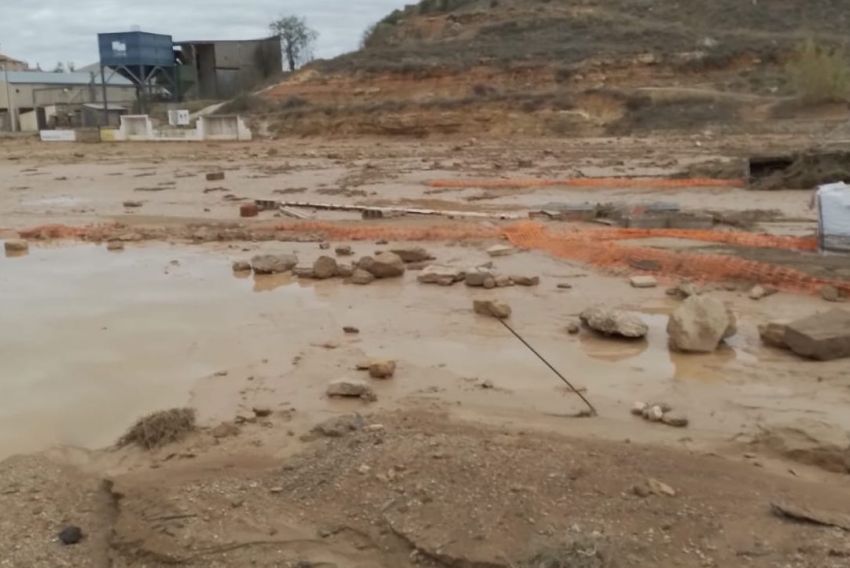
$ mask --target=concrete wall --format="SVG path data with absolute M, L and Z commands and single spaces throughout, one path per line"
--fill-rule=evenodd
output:
M 205 43 L 183 44 L 184 53 L 190 55 L 194 54 L 195 60 L 189 62 L 198 72 L 197 84 L 187 93 L 187 97 L 207 99 L 229 99 L 243 93 L 252 91 L 269 78 L 281 72 L 282 62 L 279 38 L 260 39 L 262 40 L 226 41 Z
M 108 129 L 102 130 L 101 140 L 106 141 L 201 141 L 207 140 L 228 141 L 248 141 L 252 139 L 252 134 L 240 117 L 236 115 L 213 115 L 199 118 L 194 129 L 165 126 L 155 127 L 152 120 L 146 115 L 126 115 L 121 117 L 121 126 L 118 130 Z

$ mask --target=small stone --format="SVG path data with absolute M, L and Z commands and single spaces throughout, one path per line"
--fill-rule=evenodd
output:
M 381 252 L 372 257 L 364 257 L 358 264 L 358 268 L 367 271 L 377 278 L 391 278 L 404 276 L 405 270 L 404 261 L 397 255 L 390 252 Z
M 650 327 L 636 314 L 619 310 L 615 310 L 602 307 L 593 307 L 582 312 L 579 317 L 583 323 L 595 331 L 604 335 L 621 337 L 629 339 L 639 339 L 645 337 L 648 333 Z
M 495 245 L 487 249 L 487 254 L 491 257 L 501 257 L 510 255 L 514 254 L 517 250 L 513 247 L 508 245 Z
M 392 249 L 391 252 L 401 258 L 403 262 L 408 263 L 428 261 L 435 259 L 428 251 L 421 247 L 415 247 L 413 248 L 402 248 Z
M 480 386 L 481 388 L 487 390 L 491 390 L 495 388 L 495 386 L 492 380 L 488 379 L 481 381 Z
M 537 286 L 540 284 L 540 280 L 539 276 L 519 276 L 515 275 L 510 278 L 516 285 L 529 287 L 533 286 Z
M 139 208 L 143 206 L 143 202 L 139 201 L 131 200 L 127 200 L 122 203 L 123 207 L 128 208 Z
M 576 321 L 573 321 L 567 324 L 566 329 L 567 333 L 571 335 L 576 335 L 580 333 L 581 327 L 580 323 Z
M 513 280 L 508 276 L 496 276 L 495 279 L 495 284 L 497 288 L 503 288 L 513 286 L 514 284 Z
M 691 282 L 684 282 L 667 290 L 665 294 L 683 300 L 695 295 L 699 293 L 696 287 Z
M 123 251 L 125 247 L 123 242 L 115 240 L 107 242 L 107 251 L 111 251 L 115 252 L 119 251 Z
M 396 362 L 391 360 L 384 361 L 374 361 L 370 363 L 369 369 L 369 373 L 372 378 L 379 379 L 387 379 L 393 377 L 396 369 Z
M 483 287 L 485 283 L 488 279 L 493 280 L 493 276 L 490 271 L 482 267 L 477 267 L 466 271 L 465 277 L 465 284 L 470 287 Z
M 461 280 L 463 280 L 465 276 L 464 272 L 455 268 L 437 264 L 427 266 L 417 278 L 418 282 L 425 284 L 434 284 L 442 286 L 450 286 Z
M 351 246 L 346 245 L 342 246 L 338 246 L 335 250 L 335 254 L 339 256 L 351 256 L 354 254 Z
M 820 293 L 823 300 L 830 302 L 838 302 L 842 301 L 842 297 L 840 291 L 835 287 L 830 285 L 826 285 L 820 289 Z
M 644 415 L 646 419 L 652 422 L 661 422 L 663 419 L 665 414 L 663 408 L 657 405 L 649 407 Z
M 353 272 L 349 280 L 352 284 L 361 285 L 367 285 L 373 282 L 376 278 L 371 273 L 361 269 L 357 267 Z
M 259 209 L 257 205 L 253 203 L 246 204 L 242 204 L 240 207 L 240 217 L 246 218 L 257 217 L 259 214 Z
M 360 330 L 356 327 L 352 326 L 344 326 L 343 329 L 344 333 L 349 334 L 359 334 Z
M 221 181 L 225 179 L 225 172 L 211 172 L 206 174 L 206 180 L 209 181 Z
M 288 272 L 298 265 L 298 260 L 296 256 L 291 254 L 282 254 L 276 255 L 268 254 L 266 255 L 258 255 L 252 258 L 251 263 L 254 272 L 258 274 L 275 274 Z
M 235 261 L 232 265 L 232 270 L 235 272 L 248 272 L 252 270 L 251 262 L 247 261 Z
M 755 285 L 750 291 L 748 295 L 751 300 L 757 301 L 776 293 L 778 291 L 772 288 L 770 289 L 766 288 L 760 285 Z
M 269 417 L 272 413 L 272 409 L 267 407 L 254 407 L 252 410 L 255 416 L 259 418 Z
M 785 336 L 789 321 L 776 321 L 761 325 L 758 327 L 760 338 L 765 345 L 781 349 L 789 349 L 785 340 Z
M 631 410 L 631 414 L 638 416 L 643 416 L 647 410 L 648 404 L 643 402 L 635 402 Z
M 567 290 L 573 289 L 573 285 L 568 283 L 559 283 L 557 286 L 558 289 Z
M 484 279 L 483 286 L 486 289 L 494 289 L 496 286 L 496 281 L 495 277 L 488 277 Z
M 363 464 L 363 465 L 359 466 L 357 471 L 362 475 L 366 475 L 370 473 L 372 468 L 367 465 Z
M 364 400 L 371 401 L 377 400 L 377 396 L 369 385 L 365 381 L 346 379 L 340 379 L 329 384 L 326 390 L 326 394 L 330 397 L 355 398 L 360 398 Z
M 492 317 L 498 319 L 505 319 L 509 318 L 512 312 L 510 306 L 505 303 L 493 300 L 475 300 L 473 304 L 473 308 L 476 314 Z
M 669 426 L 677 428 L 685 428 L 689 426 L 689 420 L 684 414 L 668 412 L 663 415 L 662 420 L 663 423 Z
M 321 244 L 320 242 L 319 248 L 322 250 L 329 250 L 331 246 L 331 244 L 327 242 L 322 242 Z
M 216 439 L 220 439 L 234 436 L 238 435 L 240 431 L 238 427 L 234 423 L 230 422 L 223 422 L 212 429 L 211 433 Z
M 10 239 L 5 241 L 4 248 L 6 253 L 26 253 L 29 249 L 29 245 L 27 241 L 22 239 Z
M 84 538 L 84 534 L 81 528 L 73 525 L 69 525 L 62 529 L 58 536 L 59 540 L 65 545 L 73 545 L 79 543 Z
M 662 495 L 671 497 L 675 497 L 677 493 L 672 487 L 656 479 L 652 478 L 648 478 L 646 483 L 648 487 L 652 494 L 658 495 Z
M 354 269 L 351 264 L 347 263 L 338 263 L 337 265 L 336 276 L 343 278 L 348 278 L 353 275 Z
M 314 263 L 312 270 L 314 278 L 322 280 L 331 278 L 337 275 L 338 267 L 337 262 L 333 257 L 327 256 L 320 256 Z
M 318 424 L 311 431 L 326 437 L 342 437 L 350 433 L 363 429 L 365 424 L 364 418 L 357 414 L 345 415 L 332 418 Z
M 295 277 L 309 279 L 314 278 L 313 268 L 311 267 L 297 266 L 292 269 L 292 273 Z
M 638 275 L 630 278 L 630 285 L 634 288 L 642 289 L 653 288 L 657 287 L 658 283 L 655 277 L 647 275 Z

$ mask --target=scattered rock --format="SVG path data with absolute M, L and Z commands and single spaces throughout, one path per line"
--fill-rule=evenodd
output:
M 338 263 L 336 273 L 337 276 L 343 278 L 348 278 L 352 276 L 354 269 L 351 264 L 347 263 Z
M 331 246 L 332 245 L 328 242 L 323 242 L 319 244 L 320 251 L 321 250 L 329 250 Z
M 127 200 L 122 203 L 123 207 L 128 208 L 139 208 L 143 206 L 143 202 L 139 201 L 131 200 Z
M 268 407 L 254 407 L 252 410 L 255 416 L 259 418 L 269 417 L 272 413 L 272 409 Z
M 816 314 L 788 324 L 785 336 L 785 342 L 794 353 L 807 358 L 823 361 L 828 361 L 842 358 L 850 357 L 850 312 L 836 309 L 829 312 Z
M 349 334 L 359 334 L 360 330 L 356 327 L 352 326 L 344 326 L 343 329 L 344 333 Z
M 338 246 L 335 250 L 335 254 L 339 256 L 351 256 L 354 254 L 351 246 L 346 245 L 342 246 Z
M 427 267 L 418 275 L 417 279 L 420 283 L 427 284 L 434 284 L 444 286 L 450 286 L 464 279 L 465 275 L 464 271 L 448 266 L 435 264 Z
M 26 253 L 29 249 L 29 245 L 27 241 L 23 239 L 10 239 L 5 241 L 4 248 L 6 253 Z
M 240 217 L 246 218 L 257 217 L 259 214 L 259 210 L 258 206 L 254 203 L 249 203 L 240 205 Z
M 405 269 L 404 263 L 398 255 L 390 252 L 381 252 L 372 257 L 365 257 L 357 264 L 358 268 L 367 271 L 376 278 L 390 278 L 403 276 Z
M 758 326 L 759 332 L 762 342 L 766 345 L 782 349 L 788 349 L 788 346 L 785 340 L 785 336 L 787 328 L 789 322 L 785 321 L 777 321 Z
M 808 418 L 799 418 L 788 423 L 771 425 L 762 429 L 756 438 L 755 443 L 796 462 L 814 466 L 827 471 L 844 474 L 850 473 L 850 435 L 841 425 Z
M 331 397 L 354 398 L 360 398 L 367 401 L 374 401 L 378 399 L 372 388 L 365 382 L 360 380 L 342 379 L 333 382 L 329 384 L 326 390 L 327 396 Z
M 673 313 L 670 317 L 667 329 L 669 335 L 671 347 L 677 351 L 706 353 L 715 351 L 723 340 L 734 335 L 737 331 L 736 319 L 733 313 L 719 300 L 706 296 L 691 296 L 682 303 Z
M 509 318 L 512 312 L 510 306 L 502 302 L 491 300 L 475 300 L 473 306 L 475 313 L 486 316 L 492 317 L 498 319 L 505 319 Z
M 506 276 L 501 275 L 495 277 L 494 282 L 496 287 L 499 288 L 514 286 L 514 283 L 510 276 Z
M 314 263 L 312 270 L 314 278 L 322 280 L 332 278 L 337 275 L 338 267 L 337 262 L 333 257 L 327 256 L 320 256 Z
M 224 438 L 231 437 L 238 435 L 240 431 L 237 425 L 232 422 L 223 422 L 212 429 L 210 432 L 215 439 L 220 439 Z
M 225 172 L 211 172 L 206 174 L 206 180 L 209 181 L 221 181 L 225 179 Z
M 369 366 L 369 373 L 372 378 L 379 379 L 388 379 L 393 377 L 396 369 L 396 362 L 391 360 L 385 360 L 383 361 L 373 361 Z
M 639 339 L 645 337 L 649 330 L 648 325 L 636 314 L 620 310 L 609 309 L 602 307 L 592 307 L 582 312 L 579 317 L 583 323 L 595 331 L 604 335 L 621 337 L 631 339 Z
M 779 290 L 772 288 L 766 288 L 760 285 L 755 285 L 749 292 L 748 297 L 752 300 L 757 301 L 774 294 Z
M 830 285 L 826 285 L 821 288 L 820 293 L 823 300 L 830 302 L 838 302 L 842 301 L 842 296 L 840 291 L 835 287 Z
M 581 327 L 581 323 L 577 321 L 573 321 L 567 324 L 566 329 L 567 333 L 571 335 L 576 335 L 580 333 Z
M 501 257 L 510 255 L 515 253 L 517 251 L 514 247 L 507 245 L 495 245 L 487 249 L 487 254 L 491 257 Z
M 631 409 L 631 413 L 636 416 L 639 416 L 648 421 L 658 423 L 662 423 L 672 427 L 681 428 L 686 428 L 689 424 L 689 420 L 684 414 L 673 412 L 673 408 L 668 404 L 664 403 L 653 403 L 649 404 L 641 402 L 636 402 Z
M 65 545 L 73 545 L 78 543 L 83 540 L 84 534 L 81 528 L 73 525 L 70 525 L 63 528 L 58 535 L 59 540 Z
M 232 266 L 232 270 L 235 272 L 247 272 L 252 270 L 252 264 L 248 261 L 235 261 Z
M 358 414 L 345 415 L 332 418 L 318 424 L 312 429 L 313 432 L 323 436 L 335 438 L 342 437 L 352 432 L 362 430 L 365 425 L 365 420 Z
M 265 255 L 259 255 L 252 258 L 251 263 L 254 272 L 258 274 L 275 274 L 288 272 L 298 264 L 298 260 L 296 256 L 291 254 L 284 254 L 274 255 L 269 254 Z
M 495 287 L 495 280 L 491 271 L 482 267 L 477 267 L 466 271 L 465 277 L 465 284 L 470 287 L 484 287 L 488 281 L 492 281 L 494 285 L 490 288 Z
M 492 380 L 488 379 L 485 379 L 479 384 L 480 388 L 487 390 L 491 390 L 495 388 L 495 385 Z
M 371 273 L 359 268 L 353 270 L 352 274 L 349 280 L 352 284 L 361 285 L 367 285 L 373 282 L 375 278 Z
M 652 478 L 648 478 L 646 482 L 648 487 L 652 493 L 658 495 L 662 495 L 671 497 L 675 497 L 677 493 L 673 488 L 666 484 L 656 479 Z
M 695 285 L 689 282 L 683 282 L 674 287 L 670 288 L 666 291 L 666 294 L 672 297 L 684 300 L 692 296 L 697 296 L 699 292 Z
M 557 286 L 558 289 L 569 290 L 573 288 L 573 285 L 569 283 L 559 283 Z
M 532 286 L 536 286 L 540 284 L 540 280 L 539 276 L 535 276 L 531 277 L 527 276 L 515 276 L 510 276 L 512 282 L 519 286 L 525 286 L 529 287 Z
M 655 277 L 647 275 L 638 275 L 630 278 L 630 283 L 633 288 L 645 289 L 648 288 L 653 288 L 657 287 L 658 283 Z
M 400 257 L 403 262 L 408 263 L 428 261 L 435 258 L 422 247 L 416 247 L 414 248 L 409 248 L 393 249 L 390 251 Z
M 297 266 L 292 269 L 293 275 L 299 278 L 303 278 L 310 279 L 314 277 L 313 268 L 311 267 Z
M 662 418 L 662 422 L 667 425 L 673 427 L 680 428 L 684 428 L 688 427 L 689 423 L 689 419 L 684 415 L 680 413 L 666 412 Z
M 123 251 L 125 247 L 124 243 L 116 240 L 112 240 L 107 242 L 106 249 L 109 251 L 117 252 L 118 251 Z
M 657 405 L 655 405 L 647 408 L 644 412 L 644 418 L 652 422 L 662 422 L 664 417 L 664 411 L 662 407 Z

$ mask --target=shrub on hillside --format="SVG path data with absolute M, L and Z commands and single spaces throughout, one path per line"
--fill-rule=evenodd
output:
M 817 45 L 813 40 L 809 40 L 799 47 L 793 59 L 788 63 L 787 70 L 791 82 L 800 97 L 809 102 L 831 102 L 848 100 L 850 96 L 850 63 L 845 52 L 840 49 Z

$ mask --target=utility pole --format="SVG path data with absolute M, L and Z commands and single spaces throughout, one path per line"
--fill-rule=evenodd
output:
M 15 113 L 13 110 L 13 103 L 10 92 L 10 87 L 8 77 L 8 60 L 3 62 L 4 80 L 7 104 L 7 111 L 10 117 L 10 128 L 11 132 L 16 132 L 16 118 Z

